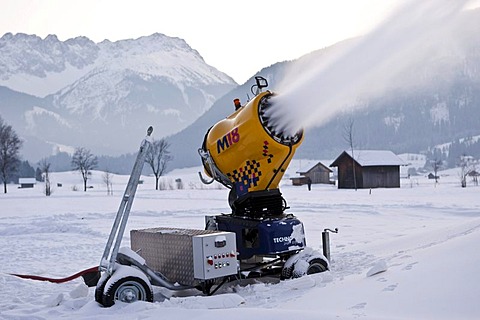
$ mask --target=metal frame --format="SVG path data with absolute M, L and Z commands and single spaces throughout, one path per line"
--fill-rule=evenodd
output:
M 151 135 L 154 127 L 150 126 L 147 131 L 147 135 L 142 141 L 135 163 L 122 199 L 103 254 L 100 262 L 99 269 L 101 271 L 105 271 L 110 275 L 112 275 L 114 270 L 114 266 L 117 259 L 118 253 L 133 202 L 147 153 L 152 144 Z

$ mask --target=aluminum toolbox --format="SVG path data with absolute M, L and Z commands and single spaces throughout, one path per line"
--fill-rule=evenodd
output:
M 131 249 L 135 251 L 146 260 L 146 265 L 155 271 L 163 274 L 169 281 L 187 285 L 196 285 L 200 281 L 237 273 L 236 246 L 235 233 L 209 230 L 198 230 L 161 227 L 138 230 L 131 230 Z

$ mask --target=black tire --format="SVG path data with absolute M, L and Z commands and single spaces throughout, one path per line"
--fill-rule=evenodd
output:
M 314 258 L 316 259 L 312 259 L 309 263 L 309 266 L 307 270 L 307 275 L 324 272 L 328 270 L 328 266 L 326 262 L 322 259 L 318 258 Z
M 297 260 L 292 266 L 288 267 L 283 267 L 281 275 L 281 279 L 290 279 L 299 278 L 306 275 L 314 274 L 324 272 L 328 270 L 328 266 L 327 262 L 320 258 L 315 258 L 310 261 L 306 273 L 304 267 L 297 267 L 306 260 L 301 259 Z
M 281 280 L 290 279 L 292 278 L 294 267 L 294 265 L 292 265 L 288 267 L 283 266 L 280 277 Z
M 129 276 L 130 277 L 121 278 L 112 284 L 106 291 L 104 290 L 102 297 L 102 305 L 105 307 L 109 307 L 114 305 L 116 300 L 119 300 L 126 303 L 131 303 L 137 301 L 142 301 L 153 302 L 153 293 L 149 285 L 143 280 L 137 277 Z
M 103 305 L 103 294 L 105 286 L 109 278 L 110 277 L 108 277 L 102 278 L 101 277 L 96 286 L 95 293 L 95 301 Z

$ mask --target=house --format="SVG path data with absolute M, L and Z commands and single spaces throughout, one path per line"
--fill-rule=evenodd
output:
M 468 176 L 472 177 L 472 180 L 475 186 L 476 185 L 477 187 L 478 183 L 478 178 L 480 175 L 477 171 L 473 170 L 472 171 L 468 173 Z
M 338 167 L 338 188 L 344 189 L 353 188 L 396 188 L 400 187 L 400 166 L 406 165 L 402 160 L 391 151 L 383 150 L 354 150 L 353 157 L 351 151 L 343 151 L 329 167 Z
M 312 184 L 333 184 L 333 181 L 330 181 L 330 175 L 332 170 L 320 162 L 318 162 L 314 165 L 305 170 L 300 170 L 295 172 L 302 176 L 290 178 L 293 185 L 301 185 L 308 184 L 308 179 L 310 179 Z
M 33 188 L 36 183 L 36 179 L 34 178 L 19 178 L 19 184 L 20 184 L 19 188 Z
M 472 177 L 476 177 L 480 176 L 480 173 L 476 172 L 478 171 L 473 170 L 469 172 L 468 175 L 468 176 Z
M 427 179 L 439 179 L 440 177 L 439 176 L 435 176 L 433 173 L 429 173 L 427 177 L 429 178 Z

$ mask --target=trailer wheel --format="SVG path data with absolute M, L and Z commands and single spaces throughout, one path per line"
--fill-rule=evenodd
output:
M 328 262 L 322 258 L 315 254 L 316 255 L 306 252 L 306 254 L 300 253 L 289 258 L 282 269 L 281 275 L 281 279 L 285 279 L 298 278 L 307 275 L 324 272 L 328 270 Z
M 328 270 L 327 264 L 324 260 L 319 258 L 314 258 L 316 259 L 313 259 L 308 262 L 304 260 L 300 259 L 294 264 L 294 266 L 292 274 L 292 278 L 298 278 L 303 276 L 306 275 L 314 274 L 323 272 Z
M 315 259 L 314 259 L 309 262 L 309 266 L 306 273 L 307 275 L 312 274 L 324 272 L 328 270 L 328 268 L 327 264 L 323 259 L 317 258 Z
M 153 302 L 153 293 L 149 285 L 146 284 L 145 281 L 137 277 L 129 276 L 130 277 L 120 278 L 116 282 L 112 283 L 110 287 L 106 288 L 103 294 L 102 300 L 102 304 L 104 307 L 108 307 L 113 306 L 116 300 L 121 301 L 127 303 L 131 303 L 137 301 L 142 301 Z
M 103 294 L 105 286 L 109 278 L 108 274 L 106 272 L 104 273 L 103 273 L 101 277 L 97 283 L 95 291 L 95 301 L 99 303 L 99 304 L 103 304 Z
M 292 265 L 287 267 L 285 266 L 283 267 L 281 273 L 281 278 L 279 279 L 283 280 L 292 278 L 293 271 L 294 269 L 294 265 Z

